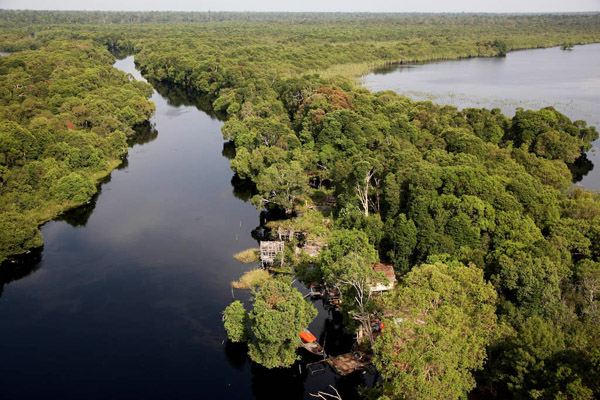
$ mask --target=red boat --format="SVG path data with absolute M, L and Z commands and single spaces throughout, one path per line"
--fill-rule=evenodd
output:
M 305 329 L 300 334 L 300 345 L 304 348 L 311 353 L 319 356 L 323 356 L 325 355 L 323 347 L 318 343 L 316 338 L 309 330 Z

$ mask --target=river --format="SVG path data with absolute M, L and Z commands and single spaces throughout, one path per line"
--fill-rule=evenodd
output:
M 229 284 L 250 267 L 233 260 L 233 253 L 258 245 L 251 232 L 260 224 L 261 215 L 247 200 L 248 194 L 232 185 L 232 174 L 227 157 L 233 151 L 223 140 L 220 129 L 223 122 L 208 113 L 201 100 L 157 85 L 151 99 L 156 105 L 156 112 L 149 125 L 142 128 L 132 143 L 126 162 L 111 174 L 93 201 L 43 225 L 44 247 L 40 258 L 0 273 L 0 355 L 0 386 L 3 399 L 57 398 L 68 399 L 162 399 L 166 398 L 311 399 L 309 393 L 334 385 L 344 393 L 344 399 L 354 398 L 356 385 L 372 380 L 373 376 L 357 374 L 339 379 L 329 369 L 313 374 L 296 366 L 286 370 L 269 371 L 250 362 L 245 347 L 227 345 L 220 312 L 230 303 L 232 294 Z M 328 314 L 317 301 L 319 315 L 309 328 L 323 341 L 327 337 L 326 350 L 333 355 L 348 351 L 353 338 L 342 333 L 339 315 Z M 131 56 L 115 62 L 115 67 L 142 79 Z M 248 301 L 248 294 L 238 290 L 235 297 Z
M 364 85 L 373 91 L 392 90 L 417 100 L 428 100 L 441 104 L 450 104 L 460 108 L 473 107 L 500 108 L 505 115 L 512 117 L 517 107 L 536 110 L 546 106 L 552 106 L 573 120 L 584 120 L 600 129 L 600 47 L 600 43 L 581 46 L 576 46 L 571 50 L 562 50 L 558 47 L 510 52 L 503 58 L 477 58 L 412 65 L 392 66 L 378 70 L 364 77 Z M 600 190 L 600 168 L 595 168 L 582 178 L 580 184 L 587 189 Z M 599 140 L 587 156 L 594 165 L 600 165 Z

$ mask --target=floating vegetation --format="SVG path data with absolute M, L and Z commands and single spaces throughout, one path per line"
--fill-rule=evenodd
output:
M 578 111 L 590 116 L 594 115 L 593 105 L 581 102 L 577 103 L 572 100 L 564 100 L 560 101 L 542 98 L 538 99 L 530 98 L 529 99 L 492 96 L 477 96 L 467 93 L 460 93 L 448 91 L 442 91 L 435 93 L 426 91 L 406 90 L 398 87 L 395 91 L 416 101 L 429 101 L 441 104 L 448 104 L 456 106 L 458 109 L 473 108 L 499 108 L 507 115 L 514 114 L 516 108 L 520 107 L 526 109 L 539 109 L 550 106 L 563 113 L 570 114 L 576 114 Z M 590 125 L 599 125 L 599 122 L 589 118 Z
M 259 269 L 256 269 L 245 272 L 239 280 L 231 282 L 231 286 L 236 289 L 249 289 L 256 288 L 260 287 L 270 280 L 273 279 L 271 275 L 267 270 Z
M 237 260 L 244 263 L 251 263 L 258 262 L 259 260 L 259 249 L 255 248 L 252 248 L 236 253 L 233 257 Z

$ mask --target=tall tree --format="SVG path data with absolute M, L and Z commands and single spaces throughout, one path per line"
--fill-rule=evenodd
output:
M 375 272 L 371 265 L 378 260 L 377 254 L 364 232 L 355 230 L 341 230 L 336 232 L 326 251 L 322 255 L 322 270 L 325 281 L 338 286 L 341 290 L 344 309 L 350 317 L 360 322 L 372 345 L 374 343 L 371 325 L 371 287 L 378 281 L 384 281 L 385 277 Z
M 419 266 L 407 274 L 399 288 L 385 297 L 385 328 L 375 343 L 375 364 L 385 379 L 383 387 L 386 394 L 393 398 L 408 399 L 459 399 L 476 386 L 472 371 L 480 369 L 486 356 L 486 346 L 492 339 L 497 326 L 495 311 L 496 293 L 491 285 L 483 280 L 483 271 L 473 266 L 468 267 L 457 261 L 445 260 Z
M 295 200 L 306 192 L 308 180 L 299 162 L 293 161 L 289 163 L 282 162 L 272 165 L 266 169 L 258 176 L 256 184 L 258 194 L 252 198 L 252 204 L 258 207 L 273 206 L 278 206 L 284 208 L 288 213 L 293 209 Z
M 236 300 L 229 305 L 223 312 L 223 318 L 224 326 L 227 332 L 228 338 L 233 342 L 243 342 L 247 341 L 249 337 L 248 326 L 249 319 L 248 314 L 242 303 Z
M 305 300 L 301 293 L 296 289 L 292 287 L 288 279 L 274 279 L 269 281 L 254 293 L 254 305 L 249 317 L 251 328 L 254 338 L 249 345 L 249 354 L 252 360 L 268 368 L 287 367 L 292 365 L 297 358 L 296 351 L 298 345 L 300 332 L 307 327 L 316 316 L 317 312 L 313 305 Z

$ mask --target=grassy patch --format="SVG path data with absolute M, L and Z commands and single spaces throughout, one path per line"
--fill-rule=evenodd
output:
M 235 254 L 234 257 L 237 260 L 244 263 L 249 263 L 258 262 L 259 260 L 259 249 L 253 248 L 252 249 L 248 249 Z
M 271 279 L 273 279 L 269 272 L 265 270 L 261 269 L 256 269 L 245 272 L 239 280 L 231 282 L 231 287 L 238 289 L 250 289 L 262 286 L 266 282 Z

